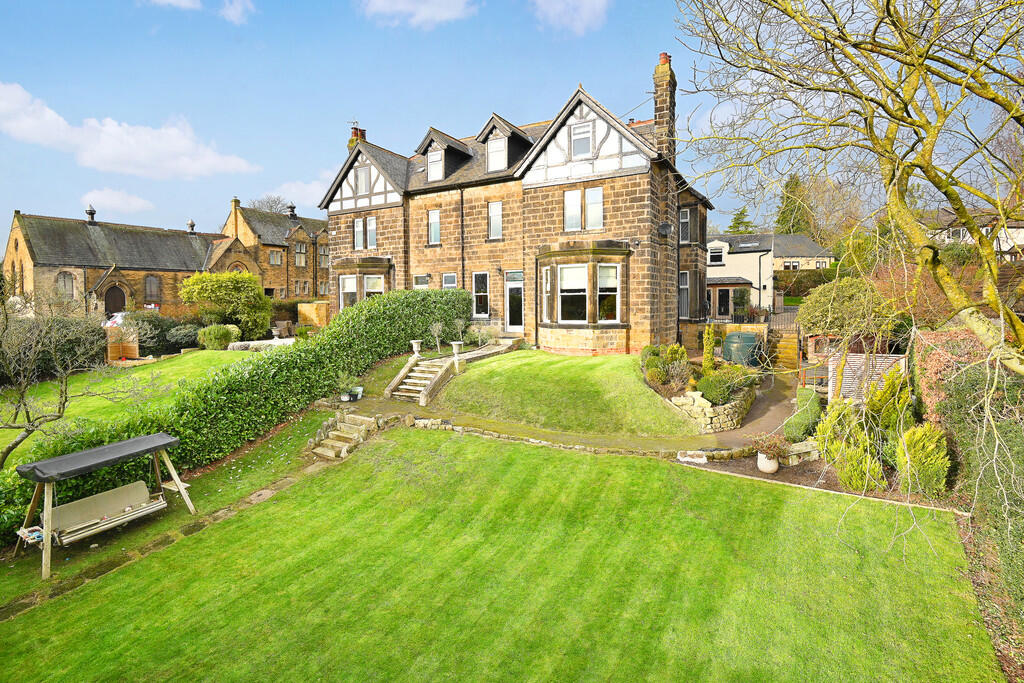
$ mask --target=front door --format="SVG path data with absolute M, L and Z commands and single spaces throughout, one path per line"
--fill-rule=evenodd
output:
M 509 332 L 520 332 L 524 331 L 523 298 L 523 271 L 508 271 L 505 275 L 505 330 Z
M 124 311 L 126 303 L 126 299 L 124 291 L 118 285 L 114 285 L 106 290 L 104 297 L 104 307 L 105 313 L 110 314 L 116 313 Z
M 719 318 L 726 318 L 730 317 L 730 289 L 726 288 L 720 288 L 718 291 L 718 306 L 717 313 Z

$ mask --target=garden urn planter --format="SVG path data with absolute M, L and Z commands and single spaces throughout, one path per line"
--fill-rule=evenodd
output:
M 452 341 L 451 344 L 453 350 L 453 354 L 456 360 L 458 359 L 463 346 L 463 342 L 459 341 Z
M 777 472 L 779 468 L 779 462 L 777 458 L 772 458 L 761 452 L 757 452 L 757 467 L 759 471 L 769 474 L 773 474 Z
M 419 356 L 422 342 L 422 340 L 416 340 L 411 340 L 410 344 L 411 343 L 414 356 Z

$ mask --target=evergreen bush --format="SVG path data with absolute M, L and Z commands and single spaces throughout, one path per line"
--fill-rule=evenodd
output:
M 786 422 L 783 429 L 785 437 L 791 442 L 796 443 L 803 441 L 812 434 L 822 414 L 821 398 L 813 388 L 803 387 L 798 389 L 796 395 L 797 407 L 796 411 Z
M 197 334 L 198 341 L 203 348 L 209 350 L 225 350 L 235 334 L 225 325 L 211 325 L 201 329 Z
M 896 462 L 900 480 L 900 490 L 905 493 L 920 493 L 933 496 L 943 491 L 950 466 L 945 435 L 941 429 L 929 423 L 925 423 L 906 430 L 898 444 L 896 452 Z
M 183 324 L 170 329 L 166 334 L 168 345 L 176 351 L 179 351 L 184 348 L 193 348 L 197 346 L 198 342 L 198 333 L 201 328 L 199 326 L 191 324 Z
M 711 402 L 714 405 L 722 405 L 728 402 L 731 396 L 732 390 L 732 386 L 727 377 L 721 375 L 716 373 L 706 374 L 696 383 L 696 390 L 701 392 L 704 398 Z

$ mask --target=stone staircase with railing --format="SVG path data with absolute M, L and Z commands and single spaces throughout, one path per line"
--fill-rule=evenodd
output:
M 425 359 L 421 357 L 411 359 L 407 366 L 407 371 L 399 376 L 385 392 L 385 397 L 420 402 L 426 392 L 453 361 L 452 357 L 444 358 Z

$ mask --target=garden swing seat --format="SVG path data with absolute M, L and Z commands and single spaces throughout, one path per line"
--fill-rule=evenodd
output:
M 51 547 L 53 543 L 63 546 L 166 508 L 167 504 L 165 490 L 180 494 L 191 514 L 196 512 L 187 492 L 188 485 L 181 481 L 166 451 L 180 442 L 164 432 L 135 438 L 37 462 L 19 465 L 15 470 L 22 477 L 37 484 L 15 549 L 16 554 L 22 540 L 42 547 L 43 555 L 42 577 L 49 578 Z M 151 493 L 144 481 L 138 481 L 61 505 L 54 506 L 54 483 L 81 475 L 128 460 L 153 455 L 153 470 L 156 480 L 156 491 Z M 42 497 L 45 501 L 40 516 L 43 527 L 29 527 Z M 172 480 L 164 482 L 161 472 L 161 459 Z

